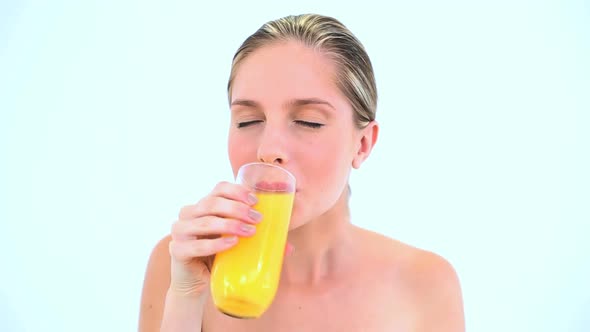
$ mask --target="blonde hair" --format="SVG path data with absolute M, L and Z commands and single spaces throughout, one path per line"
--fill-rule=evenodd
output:
M 330 17 L 314 14 L 303 14 L 305 15 L 289 16 L 268 22 L 245 40 L 234 56 L 228 86 L 228 96 L 231 101 L 232 87 L 238 66 L 250 54 L 257 49 L 273 42 L 295 40 L 330 57 L 336 65 L 336 84 L 351 104 L 353 110 L 355 123 L 358 128 L 363 128 L 375 119 L 377 102 L 377 92 L 373 69 L 368 55 L 360 41 L 339 21 Z

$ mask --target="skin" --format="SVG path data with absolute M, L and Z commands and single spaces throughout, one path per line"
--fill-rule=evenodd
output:
M 378 135 L 378 124 L 374 121 L 361 130 L 354 125 L 352 108 L 334 83 L 336 68 L 328 57 L 295 41 L 267 45 L 250 54 L 239 66 L 234 83 L 231 101 L 231 123 L 228 139 L 228 152 L 234 175 L 242 164 L 257 161 L 277 164 L 289 170 L 297 179 L 297 189 L 288 239 L 294 249 L 285 259 L 277 295 L 270 308 L 262 317 L 252 320 L 233 319 L 220 313 L 213 305 L 208 289 L 208 279 L 182 294 L 198 293 L 203 302 L 202 329 L 207 332 L 230 331 L 464 331 L 464 317 L 461 293 L 458 278 L 452 266 L 440 256 L 350 224 L 347 184 L 351 168 L 359 168 L 370 154 Z M 149 262 L 143 291 L 140 318 L 140 331 L 159 331 L 167 296 L 172 292 L 171 269 L 174 281 L 177 252 L 172 249 L 182 233 L 173 230 L 172 236 L 165 237 L 155 248 Z M 195 217 L 194 207 L 183 208 L 180 215 Z M 232 199 L 246 201 L 247 193 L 236 193 Z M 201 263 L 193 269 L 204 269 Z

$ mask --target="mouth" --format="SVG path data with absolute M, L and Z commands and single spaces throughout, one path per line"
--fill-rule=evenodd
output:
M 260 191 L 277 192 L 286 192 L 291 193 L 299 191 L 290 183 L 286 182 L 280 182 L 276 181 L 272 182 L 268 181 L 261 181 L 256 183 L 255 188 L 255 189 Z

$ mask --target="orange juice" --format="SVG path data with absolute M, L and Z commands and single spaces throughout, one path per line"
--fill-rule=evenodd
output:
M 251 237 L 239 238 L 238 244 L 229 250 L 218 253 L 214 261 L 211 274 L 211 292 L 214 303 L 220 311 L 231 316 L 242 318 L 256 318 L 262 315 L 271 304 L 277 290 L 283 261 L 284 253 L 294 197 L 294 193 L 260 192 L 256 194 L 259 202 L 253 207 L 262 214 L 263 219 L 256 227 L 256 233 Z

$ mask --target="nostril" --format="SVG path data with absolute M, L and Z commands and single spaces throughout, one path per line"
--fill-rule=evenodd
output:
M 271 163 L 270 159 L 268 160 L 264 158 L 260 158 L 259 161 L 265 163 L 269 163 L 278 165 L 282 165 L 284 162 L 282 158 L 275 158 Z
M 277 165 L 284 165 L 288 160 L 284 154 L 280 153 L 261 153 L 259 152 L 258 158 L 259 162 Z

